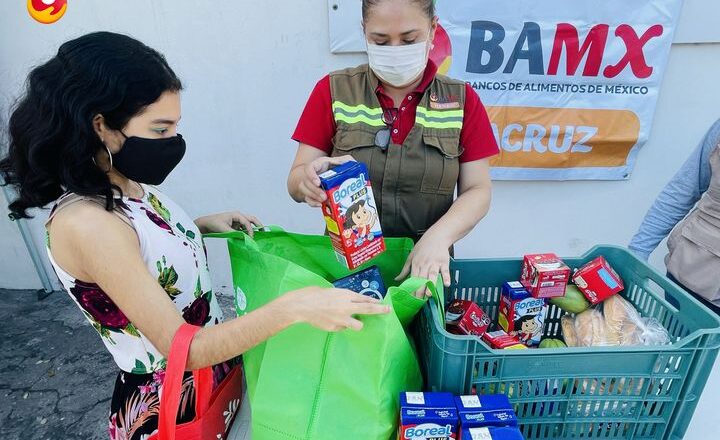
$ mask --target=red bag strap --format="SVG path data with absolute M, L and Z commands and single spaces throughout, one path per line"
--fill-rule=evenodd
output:
M 158 428 L 158 440 L 174 440 L 176 432 L 176 419 L 182 391 L 182 385 L 191 343 L 195 335 L 201 328 L 185 323 L 177 331 L 173 339 L 168 360 L 161 397 Z M 195 381 L 196 397 L 196 418 L 202 416 L 208 408 L 212 390 L 212 370 L 210 366 L 193 372 Z
M 195 384 L 195 397 L 196 401 L 195 410 L 195 414 L 196 418 L 202 417 L 209 408 L 213 389 L 213 372 L 211 367 L 207 367 L 193 372 Z

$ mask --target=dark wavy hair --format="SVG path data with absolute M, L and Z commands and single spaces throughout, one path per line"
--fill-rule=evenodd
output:
M 56 200 L 67 191 L 86 196 L 103 196 L 106 200 L 106 208 L 111 211 L 115 206 L 113 190 L 120 191 L 110 181 L 106 173 L 95 164 L 93 159 L 98 151 L 105 148 L 93 128 L 93 117 L 102 113 L 108 128 L 119 130 L 167 91 L 178 91 L 182 89 L 181 82 L 160 53 L 129 36 L 108 32 L 98 32 L 85 35 L 61 45 L 56 55 L 44 64 L 33 69 L 28 76 L 25 93 L 15 105 L 9 120 L 8 152 L 0 161 L 0 173 L 5 185 L 15 186 L 20 196 L 9 204 L 11 219 L 28 218 L 27 209 L 43 207 Z

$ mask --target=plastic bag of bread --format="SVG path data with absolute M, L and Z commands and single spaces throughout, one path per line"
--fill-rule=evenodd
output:
M 605 320 L 601 311 L 597 309 L 589 309 L 575 316 L 574 328 L 578 346 L 584 347 L 597 346 L 606 346 L 610 344 L 606 335 L 606 327 Z
M 605 319 L 606 335 L 608 341 L 613 345 L 621 345 L 625 346 L 640 345 L 655 345 L 666 344 L 670 342 L 669 334 L 665 328 L 654 318 L 643 318 L 638 312 L 633 305 L 619 295 L 615 295 L 602 302 L 603 314 Z
M 564 315 L 561 319 L 561 325 L 563 337 L 567 346 L 570 347 L 577 347 L 578 345 L 577 336 L 575 330 L 575 318 L 569 315 Z
M 644 345 L 662 345 L 669 344 L 671 341 L 669 333 L 661 323 L 655 318 L 643 318 L 643 326 L 641 327 L 642 333 L 640 337 L 641 343 Z
M 606 330 L 612 339 L 618 342 L 616 345 L 640 345 L 640 334 L 638 326 L 642 318 L 634 307 L 622 297 L 618 295 L 614 295 L 603 302 L 603 313 L 605 317 Z
M 632 304 L 619 295 L 614 295 L 603 302 L 601 308 L 592 308 L 578 314 L 574 317 L 566 315 L 561 318 L 561 325 L 563 336 L 568 347 L 616 346 L 659 345 L 670 343 L 670 337 L 668 332 L 656 318 L 643 318 Z

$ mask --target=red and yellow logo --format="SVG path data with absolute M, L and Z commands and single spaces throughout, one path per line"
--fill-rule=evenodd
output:
M 27 6 L 30 16 L 37 21 L 44 24 L 50 24 L 58 21 L 65 14 L 67 7 L 67 0 L 27 0 Z
M 442 26 L 438 24 L 435 35 L 432 48 L 428 57 L 438 66 L 438 73 L 446 75 L 448 72 L 452 63 L 452 46 L 450 38 L 446 31 Z

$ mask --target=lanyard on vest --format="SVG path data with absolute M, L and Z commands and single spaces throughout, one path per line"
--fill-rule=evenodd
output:
M 390 143 L 391 137 L 391 130 L 393 125 L 397 119 L 397 113 L 396 109 L 391 109 L 390 113 L 392 117 L 391 119 L 387 118 L 387 111 L 383 109 L 382 121 L 386 126 L 386 128 L 380 130 L 376 133 L 375 140 L 375 146 L 379 148 L 383 151 L 386 151 Z

